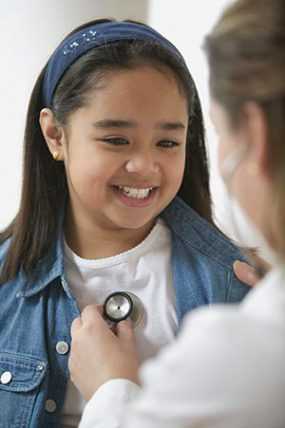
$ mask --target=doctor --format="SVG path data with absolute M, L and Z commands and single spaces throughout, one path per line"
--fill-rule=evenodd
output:
M 219 137 L 219 167 L 231 196 L 237 200 L 254 228 L 258 230 L 265 249 L 270 256 L 274 267 L 240 305 L 226 306 L 199 309 L 188 316 L 177 340 L 139 370 L 132 327 L 129 321 L 119 322 L 115 335 L 108 327 L 96 307 L 89 306 L 83 312 L 81 318 L 74 321 L 72 328 L 73 341 L 70 359 L 71 377 L 88 402 L 79 428 L 198 428 L 285 428 L 284 390 L 285 386 L 285 138 L 285 0 L 237 0 L 225 11 L 206 40 L 205 47 L 210 67 L 211 116 Z

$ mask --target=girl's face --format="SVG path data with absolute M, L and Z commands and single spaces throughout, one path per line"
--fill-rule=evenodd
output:
M 188 108 L 186 99 L 179 88 L 175 79 L 170 73 L 163 73 L 153 68 L 145 66 L 138 69 L 110 73 L 90 95 L 88 105 L 70 115 L 63 145 L 63 158 L 66 170 L 72 213 L 79 222 L 86 221 L 97 227 L 112 229 L 138 229 L 152 223 L 154 218 L 168 205 L 178 192 L 183 178 L 185 162 L 186 140 L 188 121 Z

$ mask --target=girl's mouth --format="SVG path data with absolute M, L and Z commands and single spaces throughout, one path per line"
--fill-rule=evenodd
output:
M 150 204 L 153 200 L 158 191 L 158 187 L 154 187 L 138 188 L 127 186 L 114 185 L 113 188 L 119 198 L 121 202 L 128 206 L 135 207 L 144 207 Z

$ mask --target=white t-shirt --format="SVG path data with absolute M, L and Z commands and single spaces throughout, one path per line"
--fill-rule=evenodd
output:
M 100 387 L 86 406 L 80 428 L 270 428 L 285 428 L 285 270 L 284 266 L 273 271 L 252 291 L 240 305 L 218 305 L 212 308 L 200 309 L 187 316 L 181 333 L 176 342 L 165 349 L 155 358 L 144 365 L 141 370 L 142 390 L 132 382 L 121 379 L 111 380 Z
M 178 324 L 175 307 L 175 296 L 172 284 L 171 259 L 171 246 L 170 231 L 160 218 L 155 225 L 145 240 L 133 249 L 112 257 L 94 260 L 83 259 L 78 256 L 65 244 L 65 269 L 67 281 L 81 311 L 86 305 L 95 303 L 102 304 L 108 295 L 116 291 L 129 291 L 138 296 L 144 306 L 145 312 L 144 322 L 138 325 L 135 330 L 139 355 L 142 362 L 155 355 L 164 346 L 173 340 L 178 329 Z M 69 428 L 78 426 L 85 403 L 82 397 L 70 380 L 67 387 L 67 393 L 61 419 L 62 427 Z

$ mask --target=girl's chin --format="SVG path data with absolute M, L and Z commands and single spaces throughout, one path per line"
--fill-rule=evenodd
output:
M 146 232 L 152 228 L 155 222 L 155 219 L 150 219 L 152 220 L 147 219 L 139 221 L 130 220 L 122 219 L 121 221 L 117 217 L 116 222 L 117 227 L 123 230 L 131 230 L 136 231 L 141 230 L 145 230 Z

